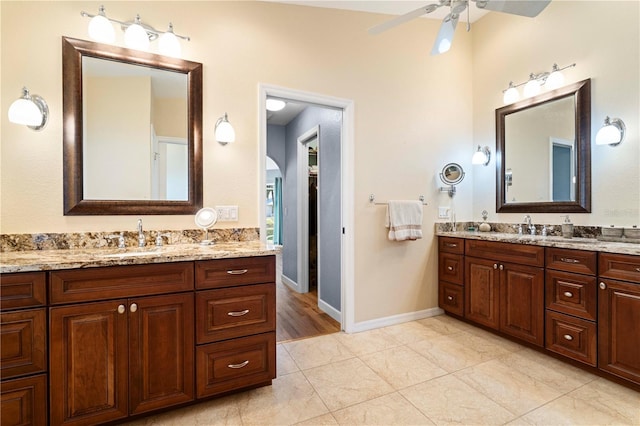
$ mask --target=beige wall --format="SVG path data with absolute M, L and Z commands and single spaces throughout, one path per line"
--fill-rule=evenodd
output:
M 369 36 L 366 29 L 387 19 L 381 15 L 258 2 L 105 2 L 107 15 L 126 20 L 138 13 L 153 26 L 162 27 L 171 19 L 177 33 L 189 34 L 193 41 L 183 44 L 184 58 L 204 63 L 204 205 L 239 204 L 241 220 L 228 226 L 258 226 L 258 134 L 258 83 L 262 83 L 354 100 L 355 110 L 355 320 L 359 322 L 436 307 L 437 303 L 437 258 L 433 227 L 439 205 L 454 206 L 459 220 L 477 218 L 484 207 L 494 212 L 494 169 L 471 169 L 470 159 L 475 142 L 494 146 L 493 110 L 500 105 L 502 87 L 512 80 L 555 62 L 578 61 L 578 67 L 567 76 L 571 79 L 595 78 L 594 118 L 608 114 L 624 116 L 630 131 L 630 139 L 616 150 L 601 147 L 603 157 L 594 163 L 594 174 L 607 174 L 607 165 L 622 158 L 632 171 L 626 176 L 638 182 L 637 103 L 638 83 L 629 81 L 638 75 L 637 43 L 631 60 L 604 51 L 608 48 L 619 49 L 608 34 L 586 37 L 598 47 L 583 46 L 582 38 L 594 31 L 593 16 L 611 15 L 604 27 L 637 36 L 637 7 L 626 5 L 614 15 L 598 4 L 552 5 L 547 14 L 530 21 L 490 14 L 478 22 L 468 34 L 460 24 L 451 52 L 437 57 L 428 56 L 440 22 L 421 18 L 377 36 Z M 61 35 L 86 39 L 87 19 L 80 16 L 81 9 L 95 14 L 100 3 L 92 2 L 1 2 L 2 180 L 1 233 L 70 232 L 135 228 L 134 216 L 66 217 L 62 215 L 62 147 Z M 407 243 L 388 243 L 383 225 L 384 207 L 370 205 L 367 198 L 371 192 L 380 200 L 426 196 L 424 239 Z M 37 132 L 7 123 L 5 112 L 24 84 L 48 100 L 52 117 L 45 131 Z M 459 162 L 468 172 L 454 200 L 438 191 L 437 173 L 447 162 Z M 223 147 L 213 140 L 214 123 L 226 110 L 236 130 L 237 143 Z M 181 229 L 193 227 L 193 216 L 144 216 L 147 228 Z M 564 43 L 550 40 L 549 35 L 531 33 L 556 27 L 563 30 L 550 31 L 570 38 Z M 620 184 L 621 178 L 610 181 L 599 180 L 595 191 L 608 191 Z M 635 202 L 636 216 L 638 194 L 625 185 Z M 529 48 L 518 55 L 516 41 Z
M 174 98 L 154 98 L 152 120 L 157 135 L 173 137 L 186 139 L 188 134 L 187 129 L 187 104 L 186 99 Z
M 549 71 L 553 63 L 563 66 L 576 62 L 576 67 L 565 71 L 566 85 L 591 77 L 592 149 L 592 214 L 571 214 L 573 222 L 580 225 L 640 225 L 640 25 L 640 1 L 553 1 L 535 20 L 496 13 L 485 15 L 473 28 L 473 62 L 474 76 L 473 99 L 473 125 L 475 142 L 489 145 L 493 152 L 495 148 L 494 110 L 502 106 L 502 92 L 511 80 L 517 83 L 527 80 L 530 72 Z M 495 163 L 493 159 L 489 168 L 474 167 L 473 186 L 473 219 L 478 220 L 483 209 L 495 212 Z M 627 128 L 626 140 L 617 147 L 595 145 L 595 134 L 602 124 L 606 115 L 623 118 Z M 532 215 L 534 221 L 559 224 L 563 221 L 559 214 L 537 214 Z M 505 222 L 519 222 L 524 214 L 493 214 L 490 219 Z

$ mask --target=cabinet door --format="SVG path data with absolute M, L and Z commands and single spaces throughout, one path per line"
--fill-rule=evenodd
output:
M 598 368 L 640 384 L 640 326 L 640 284 L 635 284 L 612 280 L 600 279 L 598 304 L 599 309 L 598 328 Z
M 128 355 L 126 301 L 123 300 L 50 308 L 50 393 L 51 423 L 56 425 L 63 424 L 83 425 L 100 423 L 125 418 L 128 413 L 127 399 L 128 391 Z
M 503 269 L 501 273 L 500 296 L 500 330 L 508 334 L 542 347 L 544 343 L 544 269 L 522 265 L 500 264 L 499 269 Z
M 497 329 L 499 324 L 499 300 L 498 296 L 499 284 L 499 276 L 498 263 L 490 260 L 468 257 L 465 258 L 465 275 L 467 278 L 465 285 L 465 317 L 472 321 Z
M 129 319 L 130 379 L 130 414 L 137 414 L 194 400 L 194 332 L 193 293 L 181 293 L 162 296 L 130 299 L 127 308 Z

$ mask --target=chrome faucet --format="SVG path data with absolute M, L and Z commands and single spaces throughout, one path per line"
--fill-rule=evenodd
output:
M 526 223 L 528 229 L 530 234 L 532 235 L 536 235 L 536 229 L 534 225 L 532 224 L 532 220 L 530 216 L 531 215 L 525 215 L 523 219 L 523 223 Z M 521 227 L 520 230 L 521 232 Z
M 144 235 L 143 230 L 142 219 L 138 219 L 137 225 L 138 235 L 138 247 L 145 247 L 146 245 L 146 239 Z

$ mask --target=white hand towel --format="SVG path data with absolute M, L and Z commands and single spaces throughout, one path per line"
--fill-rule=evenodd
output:
M 385 225 L 389 230 L 388 236 L 389 240 L 394 241 L 416 240 L 422 238 L 422 228 L 423 206 L 422 201 L 402 200 L 390 200 L 388 203 Z

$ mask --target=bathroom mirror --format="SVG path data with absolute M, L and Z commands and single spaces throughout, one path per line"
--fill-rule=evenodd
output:
M 447 163 L 443 168 L 440 174 L 440 178 L 442 182 L 448 185 L 455 185 L 461 182 L 465 175 L 463 168 L 459 164 L 455 163 Z
M 591 212 L 591 188 L 590 135 L 591 131 L 590 114 L 590 78 L 574 84 L 496 109 L 496 153 L 497 157 L 496 194 L 496 212 L 545 212 L 549 213 L 572 212 Z
M 63 37 L 63 122 L 64 215 L 172 214 L 194 214 L 202 205 L 202 64 L 119 47 Z

